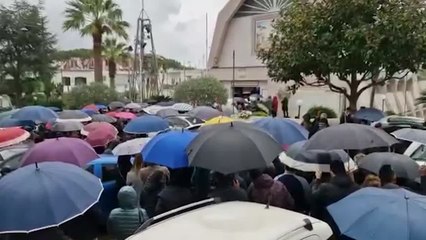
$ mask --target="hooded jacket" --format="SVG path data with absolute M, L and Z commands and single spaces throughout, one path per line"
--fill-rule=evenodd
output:
M 108 220 L 107 225 L 108 233 L 112 235 L 115 239 L 119 240 L 123 240 L 132 235 L 143 222 L 148 219 L 146 211 L 137 207 L 137 195 L 132 186 L 126 186 L 121 188 L 118 194 L 119 208 L 113 209 L 110 214 Z
M 255 202 L 265 204 L 269 203 L 272 206 L 289 209 L 293 209 L 294 205 L 294 201 L 284 185 L 280 182 L 275 180 L 270 176 L 266 174 L 263 174 L 256 178 L 250 186 L 248 191 L 250 200 Z

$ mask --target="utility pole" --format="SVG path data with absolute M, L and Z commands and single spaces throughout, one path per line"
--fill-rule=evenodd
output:
M 206 13 L 206 36 L 204 37 L 206 37 L 205 41 L 206 39 L 205 54 L 205 75 L 207 75 L 208 69 L 208 47 L 209 45 L 208 32 L 209 34 L 208 29 L 208 13 Z
M 232 75 L 231 92 L 231 96 L 233 103 L 234 101 L 234 91 L 235 85 L 234 87 L 235 83 L 235 56 L 236 58 L 235 50 L 233 50 L 232 57 Z M 234 113 L 235 113 L 234 111 L 234 107 L 232 108 L 233 112 Z
M 140 95 L 141 101 L 139 102 L 142 102 L 145 96 L 144 97 L 145 88 L 144 69 L 143 70 L 144 63 L 144 57 L 145 51 L 144 53 L 145 43 L 145 38 L 144 13 L 145 9 L 144 0 L 141 0 L 142 7 L 140 19 L 141 24 L 140 27 L 141 27 L 140 34 L 140 54 L 139 52 L 140 62 L 139 70 L 140 78 Z

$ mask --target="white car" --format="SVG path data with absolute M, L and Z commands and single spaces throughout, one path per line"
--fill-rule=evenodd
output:
M 426 165 L 426 147 L 424 144 L 416 142 L 412 142 L 406 150 L 405 149 L 404 155 L 408 156 L 414 160 L 420 165 Z
M 141 227 L 142 231 L 128 238 L 128 240 L 159 240 L 173 239 L 196 240 L 259 240 L 265 239 L 272 240 L 326 240 L 330 238 L 332 234 L 332 230 L 326 223 L 311 217 L 302 214 L 279 208 L 273 207 L 267 207 L 262 204 L 247 202 L 228 202 L 210 205 L 176 215 L 179 209 L 152 218 L 157 219 L 171 214 L 174 216 L 150 226 L 148 226 L 150 220 Z

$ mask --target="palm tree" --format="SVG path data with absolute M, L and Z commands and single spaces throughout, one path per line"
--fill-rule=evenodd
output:
M 71 0 L 67 2 L 68 7 L 65 11 L 65 15 L 66 19 L 63 24 L 63 29 L 67 31 L 72 29 L 80 31 L 82 36 L 91 35 L 93 40 L 93 53 L 95 65 L 95 74 L 94 72 L 95 81 L 99 82 L 103 82 L 103 63 L 101 53 L 102 55 L 102 40 L 104 34 L 110 34 L 114 33 L 119 36 L 127 39 L 126 28 L 130 27 L 128 22 L 122 20 L 122 11 L 119 6 L 112 0 Z
M 128 49 L 129 49 L 126 43 L 120 42 L 118 42 L 116 38 L 106 38 L 103 44 L 103 55 L 106 60 L 107 58 L 108 64 L 108 69 L 110 81 L 110 87 L 114 89 L 115 89 L 115 79 L 116 73 L 117 61 L 121 61 L 125 60 L 130 57 L 129 56 Z

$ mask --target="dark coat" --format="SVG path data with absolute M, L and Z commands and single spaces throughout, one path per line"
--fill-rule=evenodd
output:
M 253 182 L 249 188 L 249 199 L 254 202 L 265 204 L 269 203 L 272 206 L 289 209 L 294 209 L 294 201 L 290 194 L 282 183 L 278 181 L 276 181 L 270 176 L 266 174 L 262 174 L 257 178 Z
M 284 185 L 287 189 L 293 198 L 295 203 L 295 205 L 294 210 L 298 212 L 305 213 L 309 211 L 309 201 L 307 198 L 308 195 L 304 188 L 302 184 L 297 177 L 291 174 L 285 174 L 279 178 L 278 181 L 279 181 L 284 184 Z
M 245 190 L 241 188 L 237 188 L 230 186 L 228 187 L 222 187 L 224 188 L 219 187 L 214 190 L 209 196 L 213 198 L 219 198 L 221 202 L 236 201 L 248 201 L 248 197 L 246 192 Z
M 84 214 L 65 223 L 60 227 L 64 233 L 68 236 L 73 239 L 84 240 L 92 240 L 99 236 L 102 228 L 105 228 L 106 223 L 104 222 L 102 212 L 99 206 L 95 205 Z
M 164 188 L 158 195 L 158 200 L 156 208 L 156 214 L 160 214 L 186 205 L 191 203 L 194 201 L 194 197 L 190 189 L 182 187 L 169 185 Z

